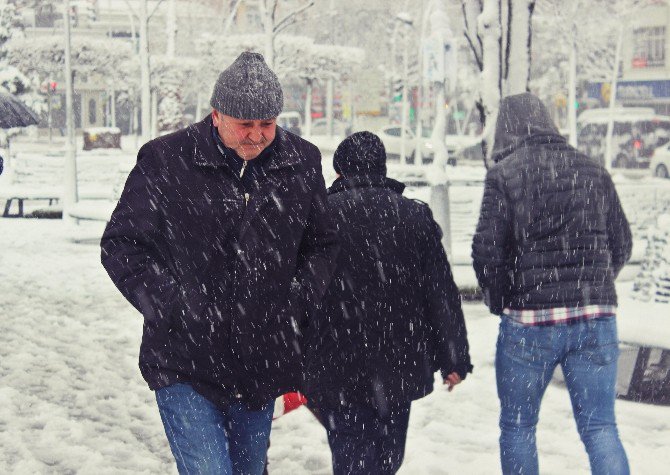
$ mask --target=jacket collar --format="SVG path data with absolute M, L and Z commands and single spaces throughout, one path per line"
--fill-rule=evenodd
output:
M 347 177 L 340 177 L 332 184 L 328 190 L 328 194 L 332 194 L 358 188 L 366 188 L 373 187 L 389 189 L 397 193 L 401 194 L 405 188 L 404 184 L 396 180 L 380 175 L 371 174 L 363 175 L 355 175 Z
M 193 157 L 194 163 L 199 166 L 208 167 L 229 167 L 229 157 L 220 151 L 212 132 L 212 119 L 210 114 L 203 120 L 191 126 L 187 129 L 187 133 L 195 142 Z M 278 126 L 277 128 L 275 139 L 271 145 L 272 149 L 271 154 L 267 162 L 267 170 L 275 170 L 300 164 L 300 155 L 292 141 L 288 138 L 288 133 Z

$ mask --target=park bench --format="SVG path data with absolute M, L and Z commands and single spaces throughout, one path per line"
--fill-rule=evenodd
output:
M 0 189 L 0 199 L 5 200 L 4 212 L 2 216 L 6 218 L 24 217 L 24 201 L 47 201 L 49 206 L 55 203 L 59 202 L 62 193 L 58 189 L 44 188 L 30 188 L 13 186 L 4 189 Z M 13 207 L 16 211 L 13 212 Z
M 2 217 L 9 218 L 18 218 L 25 217 L 25 201 L 43 201 L 50 206 L 62 200 L 62 188 L 52 187 L 27 187 L 23 185 L 11 185 L 9 186 L 0 188 L 0 203 L 4 200 L 5 204 Z M 79 198 L 83 200 L 108 200 L 113 198 L 112 193 L 108 191 L 102 191 L 92 187 L 84 188 L 79 191 Z

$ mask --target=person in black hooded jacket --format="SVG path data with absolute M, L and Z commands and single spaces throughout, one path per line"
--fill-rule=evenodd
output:
M 617 301 L 614 280 L 631 254 L 631 232 L 610 176 L 601 164 L 569 146 L 553 124 L 546 108 L 536 96 L 526 93 L 503 98 L 498 116 L 493 151 L 494 164 L 487 173 L 479 223 L 473 240 L 472 253 L 475 271 L 491 312 L 502 316 L 496 354 L 496 377 L 501 408 L 500 425 L 501 462 L 504 473 L 538 474 L 535 432 L 542 396 L 557 365 L 562 365 L 579 432 L 588 453 L 593 473 L 628 474 L 628 462 L 616 428 L 614 405 L 618 351 L 615 316 Z
M 386 177 L 386 155 L 381 139 L 370 132 L 359 132 L 350 136 L 339 145 L 334 156 L 334 169 L 340 176 L 328 190 L 328 200 L 341 243 L 341 248 L 334 275 L 314 323 L 312 342 L 307 353 L 307 395 L 311 406 L 317 408 L 325 424 L 332 453 L 334 474 L 363 474 L 396 473 L 402 462 L 411 402 L 432 392 L 435 371 L 440 370 L 444 381 L 450 389 L 472 371 L 465 325 L 459 296 L 441 240 L 441 232 L 426 204 L 402 196 L 404 184 Z

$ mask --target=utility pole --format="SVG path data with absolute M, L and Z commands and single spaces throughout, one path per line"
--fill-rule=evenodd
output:
M 403 80 L 402 103 L 401 132 L 401 152 L 402 162 L 408 162 L 406 143 L 407 144 L 408 117 L 409 113 L 408 93 L 409 85 L 408 47 L 407 42 L 407 37 L 404 38 L 403 63 Z
M 612 157 L 613 153 L 613 138 L 614 116 L 614 110 L 616 105 L 618 81 L 619 64 L 621 59 L 621 53 L 623 40 L 624 24 L 620 23 L 617 37 L 617 41 L 615 53 L 614 65 L 612 71 L 611 90 L 610 95 L 608 121 L 605 152 L 605 161 L 604 165 L 606 170 L 610 172 L 612 170 L 615 157 Z M 618 164 L 621 166 L 625 166 L 625 164 Z
M 69 220 L 67 212 L 71 206 L 78 201 L 76 152 L 74 119 L 73 100 L 73 78 L 71 60 L 71 27 L 70 4 L 70 0 L 65 0 L 64 5 L 64 9 L 65 59 L 64 57 L 65 69 L 66 99 L 66 128 L 67 132 L 65 154 L 64 172 L 63 215 L 63 219 Z
M 426 36 L 427 23 L 431 5 L 426 6 L 425 0 L 421 0 L 422 14 L 422 19 L 420 27 L 420 32 L 418 50 L 418 64 L 419 78 L 417 98 L 415 113 L 416 122 L 415 137 L 416 142 L 415 147 L 415 165 L 422 165 L 423 161 L 422 153 L 423 137 L 422 123 L 425 89 L 424 64 L 425 59 L 423 50 Z

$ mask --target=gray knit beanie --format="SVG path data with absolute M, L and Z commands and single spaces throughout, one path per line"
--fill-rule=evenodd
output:
M 283 106 L 283 92 L 277 76 L 266 64 L 261 54 L 249 52 L 243 52 L 231 65 L 220 74 L 215 84 L 210 103 L 212 107 L 222 113 L 239 119 L 252 120 L 259 120 L 275 118 L 281 113 Z

